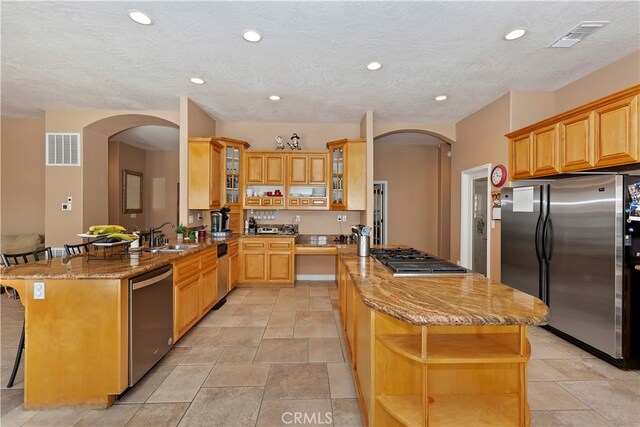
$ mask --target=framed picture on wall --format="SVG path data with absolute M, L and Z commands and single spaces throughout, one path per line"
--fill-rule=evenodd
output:
M 143 173 L 127 170 L 123 170 L 123 189 L 122 193 L 123 201 L 123 213 L 143 213 Z

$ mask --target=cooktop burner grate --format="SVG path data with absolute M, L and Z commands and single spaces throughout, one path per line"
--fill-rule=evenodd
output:
M 431 256 L 424 252 L 411 248 L 387 248 L 383 249 L 371 249 L 372 256 L 380 262 L 396 276 L 405 276 L 458 275 L 466 275 L 473 274 L 471 271 L 454 263 Z

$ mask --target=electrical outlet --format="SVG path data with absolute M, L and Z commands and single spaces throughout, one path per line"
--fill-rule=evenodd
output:
M 296 223 L 297 222 L 300 222 L 301 218 L 301 216 L 299 215 L 295 215 L 294 219 Z
M 72 196 L 68 196 L 67 198 L 67 202 L 70 203 L 72 203 Z
M 193 215 L 189 215 L 188 219 L 188 223 L 191 224 L 193 224 L 194 220 L 194 219 Z
M 342 215 L 338 214 L 337 217 L 337 221 L 340 222 L 342 221 Z
M 62 203 L 61 205 L 61 209 L 64 211 L 70 211 L 71 209 L 71 204 L 69 203 Z
M 138 215 L 134 213 L 133 212 L 130 216 L 131 219 L 135 219 L 137 216 Z
M 199 220 L 203 220 L 203 215 L 202 213 L 198 213 L 197 215 L 197 219 Z
M 33 298 L 36 299 L 45 299 L 45 283 L 43 282 L 34 282 L 34 291 Z
M 342 221 L 345 222 L 347 221 L 347 219 L 346 215 L 342 215 Z

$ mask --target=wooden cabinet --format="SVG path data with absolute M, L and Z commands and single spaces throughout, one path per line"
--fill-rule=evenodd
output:
M 189 138 L 188 147 L 188 205 L 189 209 L 216 209 L 221 207 L 221 150 L 224 147 L 213 138 Z
M 510 175 L 512 179 L 518 179 L 545 176 L 567 172 L 591 170 L 640 162 L 640 141 L 638 136 L 640 123 L 638 108 L 640 85 L 628 89 L 506 135 L 510 140 Z
M 178 341 L 186 332 L 212 308 L 216 301 L 217 295 L 217 248 L 213 247 L 179 260 L 173 264 L 174 282 L 174 342 Z
M 285 154 L 266 152 L 247 152 L 245 155 L 244 167 L 245 171 L 245 181 L 247 186 L 256 185 L 273 185 L 280 186 L 284 185 L 285 179 L 285 169 L 284 164 Z
M 229 218 L 229 229 L 235 232 L 241 232 L 243 228 L 243 212 L 242 208 L 243 188 L 243 166 L 242 159 L 244 151 L 250 146 L 247 142 L 224 137 L 217 137 L 216 140 L 223 146 L 222 153 L 222 165 L 223 177 L 221 185 L 224 189 L 222 195 L 223 205 L 230 207 Z
M 330 190 L 329 195 L 330 209 L 335 210 L 366 210 L 366 141 L 363 139 L 344 139 L 326 143 L 329 150 L 330 172 Z
M 288 181 L 288 185 L 300 185 L 323 186 L 327 184 L 328 164 L 328 153 L 311 153 L 289 154 Z
M 228 244 L 229 261 L 228 290 L 229 292 L 236 287 L 239 281 L 240 275 L 240 263 L 239 248 L 239 244 L 236 240 L 236 242 L 232 242 Z
M 264 238 L 254 237 L 250 238 L 241 239 L 240 248 L 241 269 L 240 280 L 241 283 L 259 284 L 276 283 L 293 285 L 295 281 L 295 273 L 294 238 Z

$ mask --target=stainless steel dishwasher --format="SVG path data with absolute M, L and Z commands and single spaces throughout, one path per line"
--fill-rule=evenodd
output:
M 229 266 L 228 245 L 225 243 L 220 243 L 217 247 L 217 289 L 216 304 L 213 309 L 217 309 L 226 303 L 226 296 L 228 292 L 228 276 Z
M 172 266 L 168 265 L 129 279 L 129 386 L 132 386 L 162 358 L 173 347 L 173 281 Z

